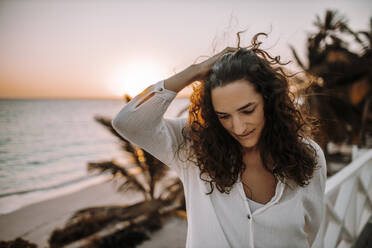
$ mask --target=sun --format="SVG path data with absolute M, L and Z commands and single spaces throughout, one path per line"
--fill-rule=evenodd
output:
M 163 68 L 155 63 L 141 61 L 141 62 L 126 64 L 121 64 L 114 67 L 109 79 L 108 86 L 109 90 L 113 95 L 122 97 L 125 93 L 133 97 L 140 93 L 147 87 L 152 84 L 156 83 L 161 80 L 164 79 L 166 74 L 164 68 Z

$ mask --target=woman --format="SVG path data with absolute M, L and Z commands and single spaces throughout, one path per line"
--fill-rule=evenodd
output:
M 112 121 L 113 128 L 125 138 L 143 148 L 176 171 L 184 186 L 188 224 L 186 247 L 287 247 L 322 247 L 322 222 L 325 213 L 324 194 L 326 175 L 326 163 L 322 150 L 308 135 L 309 125 L 296 107 L 289 93 L 287 77 L 280 68 L 281 64 L 278 57 L 273 58 L 258 46 L 258 33 L 253 39 L 250 48 L 227 48 L 204 62 L 192 65 L 175 75 L 150 86 L 126 105 Z M 193 90 L 188 119 L 164 119 L 163 115 L 170 103 L 181 89 L 195 81 L 203 82 Z

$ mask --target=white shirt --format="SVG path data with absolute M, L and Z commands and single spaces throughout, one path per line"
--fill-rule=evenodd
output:
M 210 190 L 210 185 L 199 178 L 199 168 L 190 162 L 184 162 L 173 155 L 182 139 L 181 131 L 186 123 L 186 118 L 168 119 L 162 117 L 177 93 L 164 88 L 164 81 L 160 81 L 150 86 L 124 106 L 112 121 L 113 128 L 123 137 L 147 151 L 175 171 L 183 183 L 185 194 L 188 225 L 186 247 L 198 248 L 239 247 L 260 248 L 323 247 L 323 234 L 325 210 L 324 195 L 326 176 L 326 163 L 323 152 L 314 141 L 308 140 L 317 150 L 319 169 L 314 171 L 314 175 L 307 187 L 303 188 L 299 187 L 295 190 L 279 180 L 276 186 L 275 194 L 270 201 L 253 212 L 248 203 L 240 178 L 232 188 L 229 194 L 219 192 L 215 186 L 212 194 L 206 195 Z M 304 230 L 305 222 L 309 231 L 308 235 Z
M 264 206 L 266 204 L 262 204 L 254 201 L 248 198 L 247 199 L 248 203 L 252 213 L 253 215 L 253 212 L 259 208 Z

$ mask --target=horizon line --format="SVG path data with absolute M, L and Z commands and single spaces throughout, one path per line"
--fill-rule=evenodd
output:
M 122 99 L 121 97 L 0 97 L 0 100 L 121 100 L 125 101 L 125 97 L 123 95 Z M 177 95 L 176 98 L 189 98 L 189 96 L 183 95 Z

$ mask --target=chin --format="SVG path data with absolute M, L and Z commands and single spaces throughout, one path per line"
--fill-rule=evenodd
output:
M 247 148 L 252 148 L 257 146 L 258 142 L 257 140 L 249 140 L 245 141 L 239 141 L 239 143 L 240 143 L 242 147 Z
M 248 148 L 252 148 L 256 147 L 257 143 L 248 143 L 250 144 L 244 143 L 239 143 L 243 146 L 241 147 Z

